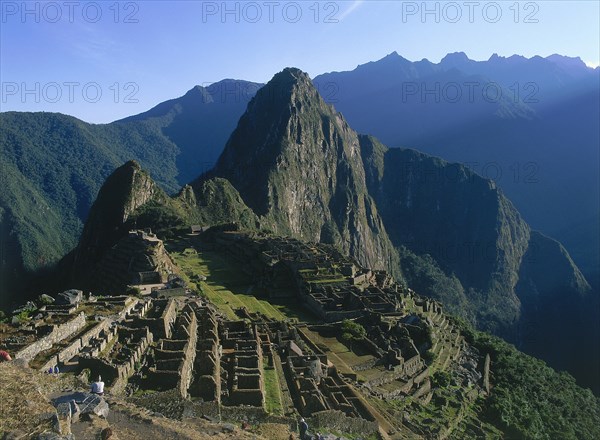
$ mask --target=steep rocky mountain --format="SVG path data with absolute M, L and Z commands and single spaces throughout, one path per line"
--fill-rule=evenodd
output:
M 352 71 L 327 73 L 316 77 L 313 82 L 321 89 L 334 90 L 326 96 L 358 132 L 372 134 L 391 147 L 410 147 L 451 161 L 464 163 L 480 174 L 495 181 L 507 194 L 528 222 L 534 227 L 563 241 L 587 276 L 597 285 L 600 231 L 590 220 L 597 217 L 599 209 L 600 183 L 598 171 L 600 135 L 598 124 L 600 117 L 600 69 L 590 69 L 579 59 L 553 55 L 547 58 L 514 56 L 506 58 L 494 55 L 487 61 L 472 61 L 463 53 L 449 54 L 437 64 L 425 60 L 410 62 L 395 52 L 380 60 L 362 65 Z
M 334 109 L 325 103 L 307 75 L 298 69 L 286 69 L 278 74 L 259 91 L 240 120 L 215 168 L 198 182 L 216 176 L 227 179 L 236 188 L 247 205 L 260 217 L 262 222 L 279 235 L 289 235 L 308 241 L 317 241 L 334 244 L 344 251 L 356 257 L 360 263 L 373 268 L 394 268 L 396 258 L 374 203 L 367 191 L 364 169 L 361 161 L 358 135 Z
M 150 177 L 136 162 L 130 161 L 113 172 L 103 185 L 92 207 L 77 247 L 74 251 L 73 260 L 74 273 L 82 279 L 90 277 L 86 270 L 98 262 L 107 251 L 127 232 L 124 227 L 129 217 L 135 210 L 152 201 L 162 204 L 168 203 L 166 195 Z

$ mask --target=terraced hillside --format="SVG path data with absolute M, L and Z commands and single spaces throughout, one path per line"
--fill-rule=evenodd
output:
M 568 374 L 558 373 L 491 336 L 473 331 L 468 325 L 445 314 L 439 303 L 398 285 L 388 273 L 364 268 L 331 246 L 258 233 L 212 228 L 198 234 L 185 234 L 164 244 L 178 273 L 148 295 L 96 298 L 72 290 L 72 304 L 48 304 L 21 317 L 22 321 L 1 330 L 0 349 L 8 349 L 18 359 L 42 371 L 59 366 L 59 370 L 104 378 L 109 394 L 132 404 L 189 424 L 200 418 L 238 423 L 245 420 L 256 435 L 267 426 L 280 426 L 277 435 L 296 430 L 299 417 L 307 418 L 312 431 L 363 439 L 447 438 L 597 438 L 600 419 L 600 405 L 591 392 L 578 388 Z M 553 389 L 561 389 L 561 399 L 554 398 Z M 73 422 L 73 433 L 82 428 Z M 515 379 L 519 388 L 511 389 Z

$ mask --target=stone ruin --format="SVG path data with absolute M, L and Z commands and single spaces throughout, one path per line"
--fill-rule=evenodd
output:
M 330 246 L 321 244 L 308 244 L 297 240 L 281 238 L 256 238 L 245 233 L 220 233 L 215 239 L 215 245 L 242 263 L 244 269 L 269 295 L 270 299 L 290 297 L 290 294 L 298 299 L 315 315 L 326 322 L 333 322 L 360 317 L 366 309 L 388 315 L 400 315 L 404 308 L 401 301 L 403 291 L 385 271 L 374 271 L 360 268 L 354 260 L 342 254 Z M 288 293 L 283 295 L 282 289 Z
M 107 251 L 95 268 L 91 282 L 91 286 L 96 291 L 114 294 L 125 291 L 128 285 L 144 285 L 165 283 L 169 275 L 175 272 L 175 267 L 164 246 L 163 242 L 148 230 L 133 230 Z
M 421 355 L 429 349 L 438 356 L 444 368 L 451 362 L 461 362 L 464 382 L 485 380 L 472 363 L 473 356 L 465 356 L 465 343 L 443 314 L 439 303 L 418 297 L 409 289 L 403 289 L 385 272 L 362 269 L 354 261 L 325 245 L 312 245 L 286 239 L 271 239 L 235 233 L 220 233 L 215 240 L 215 245 L 240 261 L 255 283 L 272 298 L 292 298 L 324 322 L 318 326 L 277 321 L 244 309 L 236 310 L 240 320 L 227 320 L 206 300 L 188 295 L 163 298 L 122 296 L 86 299 L 78 294 L 64 296 L 76 300 L 42 307 L 39 317 L 11 334 L 0 337 L 0 348 L 7 348 L 34 367 L 46 370 L 57 365 L 64 371 L 89 370 L 93 379 L 100 374 L 112 394 L 138 389 L 173 390 L 182 398 L 191 400 L 199 414 L 252 414 L 266 416 L 268 392 L 265 384 L 268 376 L 275 374 L 283 414 L 293 417 L 298 414 L 320 420 L 339 421 L 367 433 L 377 431 L 378 413 L 360 393 L 387 400 L 410 396 L 426 403 L 433 397 L 428 368 Z M 356 345 L 368 355 L 366 362 L 339 369 L 337 355 L 318 341 L 320 334 L 339 336 L 342 319 L 353 319 L 365 328 L 367 336 Z M 430 341 L 422 330 L 428 327 L 434 337 Z M 359 381 L 359 376 L 367 373 L 367 378 Z M 235 408 L 243 408 L 243 412 L 235 413 Z
M 190 387 L 189 392 L 192 397 L 201 399 L 206 402 L 212 402 L 221 403 L 221 365 L 222 347 L 219 336 L 219 331 L 218 318 L 212 308 L 205 305 L 198 305 L 195 310 L 198 325 L 197 329 L 198 333 L 196 348 L 196 354 L 194 362 L 194 377 Z
M 196 354 L 197 332 L 197 322 L 196 315 L 192 307 L 188 304 L 183 309 L 175 321 L 175 329 L 170 338 L 159 339 L 153 351 L 154 361 L 154 366 L 150 367 L 148 373 L 148 381 L 154 388 L 162 390 L 176 388 L 182 397 L 188 397 L 188 389 L 192 379 L 193 364 Z
M 368 331 L 368 336 L 359 344 L 374 357 L 365 364 L 351 367 L 355 373 L 376 368 L 385 370 L 359 385 L 377 398 L 398 398 L 402 396 L 412 396 L 426 403 L 431 399 L 432 394 L 428 368 L 421 355 L 429 350 L 442 360 L 441 364 L 445 369 L 451 361 L 456 363 L 465 346 L 459 332 L 452 327 L 442 313 L 442 307 L 437 301 L 418 297 L 412 290 L 399 286 L 387 272 L 363 269 L 351 258 L 343 255 L 329 245 L 305 243 L 294 239 L 272 237 L 233 231 L 217 233 L 214 238 L 214 247 L 242 263 L 243 270 L 250 276 L 254 283 L 272 299 L 298 300 L 303 306 L 322 321 L 334 323 L 347 319 L 359 321 Z M 418 326 L 430 328 L 433 334 L 432 343 L 418 333 Z M 311 398 L 313 402 L 326 402 L 324 398 Z M 345 375 L 356 379 L 356 374 L 345 371 Z M 409 303 L 417 314 L 408 312 Z M 301 364 L 294 364 L 296 368 L 301 368 Z M 304 377 L 300 382 L 308 383 Z
M 229 405 L 246 405 L 262 407 L 264 402 L 263 359 L 261 342 L 257 332 L 256 326 L 245 321 L 221 321 L 220 326 L 220 338 L 222 349 L 221 365 L 222 377 L 222 403 Z

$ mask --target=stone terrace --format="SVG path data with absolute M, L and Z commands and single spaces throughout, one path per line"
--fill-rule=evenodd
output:
M 255 325 L 244 321 L 222 321 L 219 326 L 221 346 L 223 351 L 221 360 L 222 376 L 222 403 L 226 405 L 246 405 L 264 407 L 264 390 L 262 345 Z
M 192 374 L 194 362 L 196 355 L 197 333 L 197 320 L 195 311 L 191 305 L 187 304 L 181 312 L 176 321 L 172 339 L 160 339 L 154 351 L 155 366 L 150 368 L 148 374 L 148 381 L 158 389 L 167 389 L 176 388 L 182 397 L 188 397 L 188 389 L 192 381 Z
M 320 244 L 308 244 L 294 239 L 276 238 L 232 232 L 219 233 L 215 239 L 215 245 L 243 264 L 261 287 L 270 294 L 270 298 L 287 297 L 293 294 L 315 315 L 327 322 L 332 322 L 360 317 L 365 309 L 387 315 L 397 315 L 402 313 L 403 307 L 401 299 L 403 293 L 386 272 L 361 269 L 354 260 L 342 254 L 331 246 Z
M 16 358 L 25 359 L 38 369 L 69 365 L 76 369 L 89 369 L 93 379 L 100 374 L 112 393 L 152 390 L 174 390 L 202 415 L 243 417 L 245 413 L 266 418 L 271 410 L 281 417 L 298 415 L 360 426 L 363 433 L 372 434 L 384 419 L 372 401 L 402 399 L 409 396 L 426 404 L 432 397 L 429 369 L 421 355 L 430 351 L 436 357 L 434 367 L 444 369 L 464 358 L 464 381 L 471 382 L 482 380 L 472 359 L 475 355 L 465 357 L 466 343 L 445 317 L 439 303 L 417 297 L 410 289 L 401 289 L 386 272 L 364 269 L 329 246 L 241 233 L 216 233 L 214 246 L 242 262 L 244 268 L 252 277 L 257 292 L 265 292 L 272 298 L 296 299 L 324 322 L 318 325 L 275 321 L 259 313 L 238 308 L 239 320 L 227 320 L 206 300 L 189 295 L 162 299 L 125 297 L 91 298 L 78 304 L 47 307 L 40 312 L 40 318 L 0 335 L 0 348 L 9 348 Z M 340 337 L 344 319 L 353 320 L 366 329 L 366 336 L 353 344 Z

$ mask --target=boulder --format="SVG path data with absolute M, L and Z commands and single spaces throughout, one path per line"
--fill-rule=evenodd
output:
M 55 299 L 51 296 L 46 294 L 42 294 L 37 298 L 37 302 L 40 306 L 45 305 L 49 305 L 54 303 L 55 301 Z
M 232 433 L 235 431 L 235 427 L 233 424 L 227 423 L 223 425 L 222 426 L 222 431 L 225 433 Z
M 70 403 L 66 402 L 57 405 L 57 412 L 59 420 L 68 421 L 70 422 L 71 418 L 71 407 Z
M 17 440 L 22 439 L 27 437 L 27 434 L 24 432 L 19 430 L 15 430 L 15 431 L 8 432 L 4 434 L 3 440 Z
M 83 292 L 80 290 L 71 289 L 58 294 L 55 303 L 58 305 L 75 305 L 83 300 Z
M 56 429 L 57 432 L 63 434 L 67 434 L 71 432 L 71 424 L 72 420 L 71 407 L 70 403 L 65 402 L 64 403 L 60 403 L 57 407 L 58 429 Z
M 71 409 L 71 418 L 72 422 L 74 422 L 78 420 L 81 413 L 80 410 L 79 406 L 74 399 L 69 402 Z
M 107 402 L 100 396 L 92 394 L 88 394 L 85 400 L 81 402 L 76 402 L 79 404 L 81 415 L 90 414 L 94 414 L 101 417 L 106 418 L 109 412 L 109 406 Z
M 53 404 L 57 407 L 63 403 L 68 403 L 71 407 L 71 414 L 77 414 L 77 416 L 85 416 L 91 414 L 105 418 L 109 415 L 109 406 L 102 396 L 97 395 L 85 392 L 77 392 L 72 394 L 64 395 L 53 400 Z

